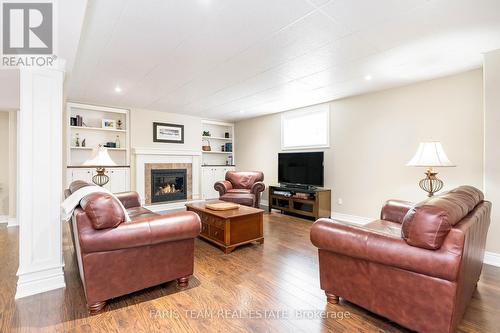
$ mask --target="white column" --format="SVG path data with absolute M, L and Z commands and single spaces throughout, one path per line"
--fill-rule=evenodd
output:
M 17 137 L 17 123 L 18 111 L 10 111 L 9 114 L 9 208 L 8 227 L 18 226 L 16 217 L 17 193 Z
M 500 50 L 496 50 L 485 54 L 483 70 L 484 74 L 484 110 L 485 114 L 484 121 L 485 131 L 484 154 L 484 182 L 485 196 L 487 200 L 492 201 L 492 207 L 491 222 L 488 234 L 488 239 L 486 248 L 487 252 L 485 262 L 500 264 L 500 145 L 500 133 L 499 129 L 500 119 Z
M 18 163 L 18 193 L 17 214 L 19 225 L 19 265 L 16 298 L 24 297 L 54 289 L 65 287 L 62 254 L 62 224 L 60 216 L 60 205 L 62 198 L 62 144 L 63 86 L 64 71 L 59 69 L 20 69 L 20 107 L 18 133 L 19 154 Z

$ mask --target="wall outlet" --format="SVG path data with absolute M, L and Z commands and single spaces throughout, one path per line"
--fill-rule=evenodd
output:
M 342 206 L 343 202 L 342 198 L 338 198 L 338 199 L 337 201 L 340 206 L 341 204 Z

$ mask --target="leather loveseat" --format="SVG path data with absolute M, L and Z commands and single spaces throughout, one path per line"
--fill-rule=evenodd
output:
M 263 183 L 264 175 L 262 172 L 244 172 L 228 171 L 225 176 L 225 180 L 217 182 L 214 185 L 215 190 L 219 191 L 219 198 L 220 200 L 232 202 L 252 207 L 259 208 L 261 194 L 265 189 L 265 184 Z
M 381 218 L 362 227 L 345 224 L 326 219 L 318 219 L 311 228 L 311 241 L 319 249 L 320 283 L 330 303 L 337 303 L 340 297 L 413 330 L 421 332 L 454 332 L 459 324 L 478 282 L 481 272 L 487 233 L 490 222 L 491 203 L 483 200 L 482 192 L 470 186 L 461 186 L 451 191 L 416 204 L 396 200 L 388 201 L 382 209 Z
M 89 311 L 93 313 L 100 311 L 109 299 L 177 279 L 178 286 L 182 288 L 188 286 L 189 278 L 193 273 L 194 259 L 194 238 L 200 234 L 201 224 L 198 215 L 192 212 L 181 212 L 164 215 L 158 215 L 140 206 L 138 193 L 133 192 L 115 194 L 129 213 L 131 221 L 125 223 L 125 216 L 120 205 L 111 195 L 103 193 L 92 193 L 83 198 L 73 214 L 71 231 L 80 273 Z M 65 192 L 66 197 L 80 188 L 91 184 L 81 181 L 74 181 Z

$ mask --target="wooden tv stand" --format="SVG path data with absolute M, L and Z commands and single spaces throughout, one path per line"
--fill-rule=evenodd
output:
M 269 186 L 269 212 L 274 209 L 316 219 L 324 217 L 329 218 L 331 215 L 331 190 L 325 188 L 305 189 L 275 186 Z M 286 192 L 290 194 L 290 196 L 275 193 L 278 192 Z

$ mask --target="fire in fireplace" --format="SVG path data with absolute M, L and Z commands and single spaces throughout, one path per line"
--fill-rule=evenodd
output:
M 162 185 L 158 186 L 158 189 L 155 194 L 157 196 L 166 194 L 171 193 L 175 193 L 180 191 L 183 189 L 177 188 L 176 189 L 176 184 L 167 182 Z
M 151 202 L 154 203 L 178 200 L 182 200 L 187 198 L 187 183 L 186 181 L 187 169 L 155 169 L 151 171 Z

